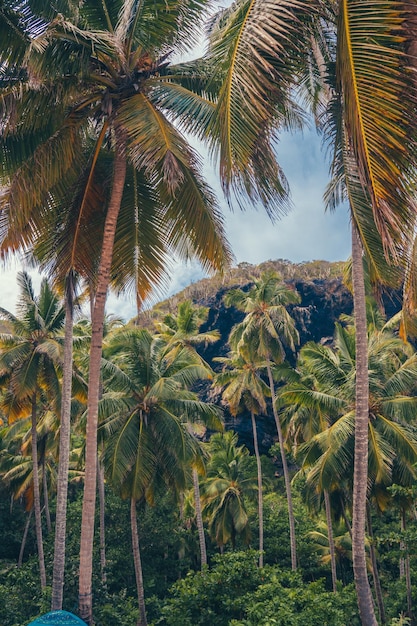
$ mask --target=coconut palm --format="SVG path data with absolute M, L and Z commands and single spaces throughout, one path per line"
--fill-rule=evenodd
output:
M 297 384 L 291 384 L 281 393 L 287 403 L 295 403 L 296 408 L 312 410 L 327 418 L 327 427 L 318 432 L 300 449 L 303 465 L 308 468 L 307 481 L 320 492 L 340 489 L 340 481 L 348 481 L 346 488 L 353 492 L 352 480 L 353 476 L 355 421 L 355 375 L 356 359 L 354 330 L 352 326 L 345 328 L 337 324 L 335 339 L 335 352 L 331 348 L 308 343 L 302 350 L 302 361 L 310 379 L 315 378 L 316 386 L 307 385 L 302 380 Z M 386 487 L 393 482 L 404 481 L 405 486 L 414 482 L 414 460 L 417 450 L 415 428 L 410 424 L 416 401 L 413 395 L 416 357 L 411 348 L 385 328 L 370 327 L 369 338 L 369 420 L 368 487 L 377 505 L 384 506 L 387 498 Z M 382 621 L 384 621 L 384 610 L 381 591 L 376 583 L 377 599 Z M 372 541 L 370 545 L 374 576 L 378 584 L 376 562 Z M 368 532 L 372 532 L 368 515 Z
M 206 367 L 211 375 L 211 368 L 197 352 L 197 346 L 210 344 L 214 343 L 220 339 L 220 334 L 216 329 L 200 333 L 200 327 L 207 322 L 209 308 L 194 305 L 189 299 L 179 304 L 176 316 L 172 314 L 165 315 L 161 321 L 156 321 L 155 325 L 160 334 L 168 343 L 169 347 L 173 352 L 173 356 L 180 350 L 185 349 L 190 351 L 193 357 L 197 357 L 202 365 Z M 207 564 L 207 555 L 200 496 L 199 479 L 197 468 L 193 466 L 192 471 L 195 511 L 200 548 L 200 559 L 202 570 Z M 222 430 L 222 425 L 218 423 L 218 429 Z M 190 423 L 190 428 L 194 427 Z
M 209 330 L 204 332 L 200 332 L 201 326 L 207 322 L 209 310 L 207 307 L 197 306 L 193 304 L 189 299 L 179 303 L 176 315 L 171 314 L 165 315 L 161 321 L 156 321 L 155 326 L 158 332 L 169 343 L 172 348 L 186 348 L 196 352 L 197 346 L 212 344 L 220 339 L 220 333 L 216 330 Z M 201 363 L 204 363 L 202 357 L 200 356 Z
M 193 254 L 209 269 L 222 267 L 230 257 L 224 238 L 220 217 L 213 196 L 200 177 L 198 159 L 172 120 L 174 107 L 180 120 L 190 119 L 189 131 L 200 126 L 212 104 L 184 88 L 184 68 L 168 68 L 168 57 L 173 49 L 180 51 L 190 47 L 195 26 L 204 11 L 204 3 L 176 6 L 111 1 L 104 4 L 92 1 L 77 8 L 76 15 L 58 12 L 34 43 L 27 65 L 27 81 L 4 93 L 6 103 L 2 117 L 4 152 L 8 157 L 3 170 L 6 191 L 3 195 L 5 247 L 31 246 L 64 197 L 77 198 L 73 224 L 72 253 L 67 259 L 67 272 L 76 269 L 88 255 L 75 257 L 90 221 L 91 242 L 86 250 L 101 250 L 100 255 L 94 254 L 82 269 L 90 271 L 94 287 L 93 336 L 90 361 L 85 493 L 80 558 L 80 613 L 91 622 L 91 579 L 96 467 L 96 431 L 103 316 L 108 286 L 112 277 L 111 266 L 114 244 L 122 253 L 117 259 L 119 271 L 113 276 L 136 278 L 147 274 L 139 269 L 143 249 L 138 248 L 134 235 L 138 233 L 137 222 L 142 228 L 142 241 L 147 241 L 145 228 L 152 224 L 147 252 L 151 251 L 154 264 L 147 276 L 159 278 L 172 248 L 185 258 Z M 146 178 L 148 195 L 155 199 L 152 215 L 143 217 L 138 180 Z M 105 190 L 99 185 L 99 158 L 109 147 L 111 151 Z M 91 213 L 102 225 L 100 230 L 92 230 Z M 131 200 L 129 213 L 123 215 L 120 208 L 127 205 L 127 197 Z M 168 115 L 166 99 L 177 102 Z M 78 183 L 79 194 L 67 194 Z M 9 149 L 18 139 L 21 150 Z M 25 119 L 22 124 L 14 125 L 13 119 Z M 49 108 L 50 115 L 42 115 Z
M 267 412 L 266 399 L 270 394 L 269 388 L 260 377 L 258 369 L 238 354 L 232 353 L 229 357 L 223 358 L 219 357 L 215 359 L 223 364 L 223 370 L 215 377 L 215 384 L 223 387 L 222 399 L 228 406 L 231 413 L 234 417 L 240 412 L 245 410 L 250 412 L 252 426 L 254 449 L 257 465 L 258 499 L 259 539 L 259 566 L 263 568 L 263 501 L 262 468 L 259 451 L 257 429 L 255 416 Z
M 326 376 L 321 375 L 321 369 L 310 365 L 308 358 L 308 350 L 309 344 L 300 350 L 296 370 L 292 373 L 291 378 L 278 392 L 277 402 L 278 406 L 286 407 L 284 418 L 287 423 L 287 437 L 291 441 L 295 457 L 300 446 L 309 441 L 316 435 L 326 430 L 342 413 L 343 401 L 333 394 L 329 395 L 329 382 Z M 311 507 L 316 512 L 320 510 L 324 503 L 327 527 L 327 544 L 329 553 L 332 576 L 333 592 L 337 589 L 336 555 L 333 535 L 331 501 L 328 489 L 324 488 L 317 493 L 317 485 L 309 485 L 310 493 L 307 488 L 307 501 Z M 337 355 L 327 346 L 315 345 L 317 353 L 317 362 L 321 356 L 322 364 L 329 360 L 337 370 Z M 345 382 L 346 378 L 344 372 L 340 370 L 338 384 Z
M 229 431 L 223 434 L 217 433 L 212 436 L 208 446 L 210 457 L 202 492 L 203 512 L 209 519 L 209 531 L 222 552 L 225 545 L 230 541 L 234 549 L 237 537 L 240 536 L 245 543 L 249 543 L 250 537 L 250 529 L 245 500 L 255 498 L 257 491 L 256 479 L 251 470 L 249 452 L 244 446 L 237 446 L 238 438 L 236 433 Z
M 37 542 L 41 583 L 43 589 L 46 585 L 46 576 L 43 553 L 38 460 L 37 425 L 40 407 L 43 400 L 48 400 L 58 413 L 60 402 L 60 385 L 57 367 L 62 352 L 58 336 L 64 323 L 64 310 L 57 295 L 53 291 L 46 280 L 42 281 L 39 296 L 35 296 L 29 274 L 20 271 L 18 278 L 20 293 L 17 316 L 0 307 L 0 316 L 9 324 L 10 332 L 2 334 L 0 340 L 0 368 L 3 380 L 6 384 L 6 391 L 2 398 L 2 409 L 9 422 L 26 417 L 31 416 L 31 438 L 33 473 L 33 493 Z
M 144 500 L 152 503 L 157 485 L 164 483 L 176 493 L 186 488 L 190 464 L 197 464 L 201 455 L 199 443 L 187 427 L 187 423 L 199 418 L 216 426 L 219 419 L 219 408 L 200 401 L 194 393 L 189 391 L 189 387 L 198 380 L 208 376 L 207 369 L 200 364 L 197 357 L 184 348 L 180 350 L 173 356 L 170 347 L 160 338 L 154 338 L 147 330 L 128 328 L 115 333 L 108 345 L 107 355 L 110 359 L 104 366 L 105 386 L 107 390 L 100 401 L 100 411 L 105 420 L 102 426 L 106 433 L 104 460 L 109 481 L 121 491 L 121 496 L 131 498 L 132 537 L 137 579 L 140 617 L 137 625 L 144 626 L 146 621 L 143 587 L 136 522 L 136 502 Z
M 294 321 L 285 306 L 299 302 L 299 297 L 296 291 L 283 284 L 276 273 L 270 272 L 262 275 L 247 293 L 239 289 L 229 291 L 225 297 L 226 304 L 234 306 L 246 314 L 244 320 L 233 328 L 229 338 L 230 344 L 234 350 L 241 353 L 246 360 L 257 366 L 266 368 L 271 397 L 273 413 L 278 434 L 288 507 L 292 569 L 297 569 L 295 525 L 292 502 L 290 478 L 286 456 L 283 433 L 276 405 L 276 395 L 273 371 L 273 365 L 282 363 L 285 358 L 285 346 L 294 351 L 299 338 Z
M 278 202 L 281 197 L 277 185 L 279 167 L 267 149 L 275 138 L 278 129 L 286 126 L 293 110 L 290 100 L 295 85 L 303 90 L 317 119 L 324 126 L 334 156 L 332 166 L 333 183 L 328 198 L 333 206 L 343 199 L 348 200 L 352 223 L 352 254 L 357 353 L 357 394 L 353 545 L 355 580 L 362 622 L 376 626 L 367 576 L 364 546 L 366 503 L 368 379 L 365 302 L 362 268 L 362 253 L 367 254 L 374 278 L 387 281 L 395 278 L 396 267 L 410 248 L 408 240 L 414 231 L 415 211 L 410 195 L 410 180 L 414 180 L 416 157 L 414 106 L 416 84 L 410 66 L 415 66 L 412 39 L 415 7 L 409 4 L 342 0 L 331 3 L 292 2 L 265 5 L 262 0 L 255 0 L 251 3 L 237 2 L 212 19 L 210 55 L 216 75 L 224 78 L 211 127 L 223 145 L 220 154 L 220 169 L 224 187 L 240 191 L 255 181 L 261 190 L 257 197 L 267 203 L 271 194 Z

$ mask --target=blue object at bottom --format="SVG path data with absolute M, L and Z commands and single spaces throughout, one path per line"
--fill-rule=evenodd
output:
M 85 626 L 85 622 L 73 614 L 66 611 L 59 610 L 50 612 L 42 616 L 31 622 L 28 626 Z

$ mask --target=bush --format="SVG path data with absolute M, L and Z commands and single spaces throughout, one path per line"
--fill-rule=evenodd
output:
M 357 613 L 355 595 L 352 588 L 344 588 L 342 593 L 334 594 L 325 590 L 324 580 L 304 584 L 299 572 L 283 571 L 277 566 L 265 566 L 262 570 L 257 567 L 257 553 L 253 551 L 230 553 L 215 558 L 213 568 L 203 573 L 190 574 L 183 580 L 177 582 L 172 589 L 172 597 L 161 607 L 161 617 L 153 622 L 154 626 L 232 626 L 315 626 L 319 624 L 325 626 L 359 626 L 360 622 Z

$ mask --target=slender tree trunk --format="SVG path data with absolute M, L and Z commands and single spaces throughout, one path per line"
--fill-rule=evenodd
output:
M 23 560 L 24 552 L 26 544 L 31 519 L 33 510 L 33 507 L 28 514 L 25 526 L 21 544 L 19 554 L 17 565 L 17 567 L 21 567 Z
M 377 562 L 374 540 L 372 523 L 370 507 L 368 502 L 367 507 L 367 520 L 368 532 L 370 540 L 370 551 L 374 584 L 375 591 L 376 601 L 378 608 L 381 624 L 385 624 L 386 620 L 385 611 L 381 586 Z
M 54 551 L 51 610 L 62 610 L 63 600 L 65 565 L 66 533 L 67 503 L 71 429 L 71 407 L 73 363 L 73 312 L 74 278 L 72 273 L 66 278 L 65 293 L 65 325 L 62 387 L 59 451 L 59 459 L 57 485 L 57 494 Z
M 179 513 L 180 519 L 183 524 L 184 521 L 184 495 L 185 494 L 181 493 L 179 495 Z
M 49 504 L 48 489 L 45 458 L 42 463 L 42 473 L 43 493 L 43 497 L 46 521 L 48 534 L 51 532 L 51 520 Z
M 409 553 L 406 545 L 403 546 L 406 550 L 406 555 L 404 561 L 404 568 L 406 581 L 407 603 L 407 615 L 412 621 L 414 624 L 414 618 L 412 608 L 412 594 L 411 581 L 410 560 Z M 404 507 L 401 507 L 401 529 L 404 533 L 406 529 L 406 511 Z
M 92 337 L 90 350 L 86 442 L 85 475 L 80 546 L 79 607 L 80 617 L 89 624 L 93 624 L 92 599 L 92 567 L 97 471 L 97 441 L 98 409 L 104 318 L 107 293 L 109 283 L 114 240 L 126 176 L 126 160 L 122 146 L 118 144 L 116 148 L 113 176 L 112 191 L 105 222 L 100 262 L 98 270 L 98 279 L 92 319 Z
M 132 497 L 130 510 L 131 516 L 132 549 L 133 553 L 137 589 L 139 612 L 139 618 L 137 622 L 137 626 L 147 626 L 147 622 L 145 605 L 144 592 L 143 579 L 138 532 L 137 528 L 136 509 L 136 502 Z
M 33 494 L 34 500 L 35 522 L 36 536 L 38 555 L 41 587 L 43 590 L 46 586 L 46 575 L 44 557 L 42 529 L 39 481 L 39 473 L 37 447 L 37 425 L 36 402 L 36 392 L 32 399 L 31 430 L 32 457 L 33 471 Z
M 333 592 L 337 593 L 337 575 L 336 564 L 335 549 L 333 533 L 331 513 L 331 507 L 329 494 L 327 490 L 324 490 L 324 496 L 326 519 L 327 523 L 328 535 L 329 548 L 331 564 L 332 584 Z
M 200 548 L 201 566 L 202 571 L 207 564 L 207 559 L 206 546 L 202 513 L 200 494 L 199 485 L 199 480 L 197 471 L 193 466 L 192 472 L 194 495 L 196 518 L 199 540 Z
M 289 521 L 290 539 L 291 557 L 292 571 L 297 569 L 295 525 L 292 500 L 291 486 L 289 473 L 284 446 L 284 440 L 281 426 L 275 402 L 276 397 L 275 390 L 275 386 L 270 363 L 268 361 L 267 366 L 267 370 L 271 394 L 272 406 L 278 435 L 281 457 L 283 468 L 286 493 L 288 510 Z
M 107 580 L 106 569 L 106 553 L 105 530 L 105 492 L 104 469 L 98 458 L 98 475 L 99 509 L 99 513 L 100 525 L 99 529 L 100 539 L 100 556 L 101 578 L 103 585 L 106 585 Z
M 352 275 L 355 322 L 356 350 L 356 384 L 355 417 L 354 479 L 353 484 L 353 514 L 352 537 L 353 569 L 359 610 L 363 626 L 377 626 L 370 587 L 367 574 L 365 547 L 365 530 L 367 491 L 368 467 L 368 422 L 369 400 L 368 359 L 366 304 L 361 245 L 356 227 L 352 222 Z
M 350 521 L 347 515 L 345 505 L 342 497 L 340 497 L 340 501 L 342 513 L 343 518 L 347 529 L 351 540 L 352 540 L 352 529 Z
M 403 556 L 401 556 L 399 562 L 399 569 L 400 579 L 404 577 L 405 575 L 405 560 Z M 401 540 L 400 543 L 400 551 L 401 555 L 405 550 L 406 549 L 405 544 L 403 540 Z
M 251 418 L 253 434 L 254 448 L 257 466 L 258 497 L 258 507 L 259 529 L 259 567 L 263 568 L 264 535 L 263 520 L 263 496 L 262 473 L 262 466 L 259 451 L 256 421 L 253 411 L 251 411 Z

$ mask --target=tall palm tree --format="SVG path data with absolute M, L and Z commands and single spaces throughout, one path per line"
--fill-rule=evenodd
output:
M 239 289 L 229 291 L 224 298 L 227 305 L 233 305 L 246 314 L 244 320 L 233 328 L 229 338 L 229 342 L 233 349 L 240 353 L 255 366 L 266 368 L 271 397 L 272 408 L 278 435 L 288 507 L 292 570 L 297 569 L 295 522 L 293 510 L 290 478 L 286 456 L 284 437 L 276 404 L 276 395 L 273 371 L 273 365 L 282 363 L 285 358 L 285 346 L 294 351 L 299 338 L 294 321 L 286 309 L 287 305 L 299 302 L 299 297 L 296 291 L 284 285 L 274 271 L 262 275 L 247 293 Z
M 119 249 L 116 278 L 133 277 L 140 296 L 148 290 L 149 278 L 159 280 L 171 249 L 186 257 L 193 254 L 209 269 L 220 269 L 230 258 L 214 197 L 201 178 L 198 159 L 172 120 L 174 116 L 189 130 L 199 130 L 213 106 L 209 98 L 204 99 L 185 88 L 191 79 L 187 67 L 169 68 L 168 57 L 173 50 L 181 51 L 192 45 L 194 28 L 205 11 L 205 2 L 187 5 L 121 2 L 114 0 L 103 3 L 92 0 L 77 7 L 76 13 L 58 12 L 35 41 L 27 63 L 26 79 L 16 88 L 3 92 L 7 104 L 1 112 L 3 150 L 7 158 L 3 170 L 3 181 L 7 186 L 2 198 L 4 247 L 31 246 L 49 222 L 50 215 L 65 197 L 78 198 L 72 215 L 73 233 L 70 253 L 66 258 L 66 272 L 82 269 L 82 274 L 88 271 L 94 288 L 93 329 L 90 357 L 85 491 L 80 556 L 80 613 L 87 621 L 92 622 L 92 547 L 96 477 L 97 419 L 103 320 L 107 290 L 112 277 L 113 246 Z M 145 179 L 148 195 L 153 199 L 151 217 L 144 215 L 138 183 L 140 178 Z M 100 187 L 99 157 L 110 148 L 112 157 L 107 166 L 106 188 Z M 75 255 L 87 230 L 92 235 L 86 250 L 102 250 L 99 256 Z M 102 228 L 92 231 L 90 216 L 101 219 Z M 150 257 L 153 263 L 148 273 L 139 265 Z M 149 244 L 137 247 L 138 225 L 143 227 L 141 241 Z M 145 290 L 139 282 L 148 276 Z M 24 118 L 24 123 L 15 125 L 13 120 Z M 78 185 L 78 194 L 67 194 Z
M 43 400 L 47 399 L 58 413 L 60 406 L 60 384 L 57 366 L 62 352 L 58 335 L 64 323 L 64 310 L 57 295 L 53 291 L 45 278 L 41 284 L 39 296 L 35 296 L 29 274 L 20 271 L 18 278 L 20 293 L 17 316 L 0 307 L 0 317 L 9 323 L 10 331 L 1 335 L 0 342 L 0 368 L 3 379 L 6 383 L 6 392 L 2 397 L 2 409 L 9 422 L 31 415 L 31 437 L 33 472 L 33 491 L 37 544 L 42 589 L 46 586 L 46 577 L 43 550 L 39 480 L 37 431 L 38 411 Z
M 194 305 L 189 299 L 178 305 L 177 315 L 169 314 L 164 317 L 162 321 L 156 321 L 155 325 L 160 334 L 168 343 L 169 349 L 174 357 L 178 351 L 184 349 L 189 350 L 193 357 L 197 357 L 200 363 L 207 368 L 207 373 L 211 375 L 211 368 L 197 351 L 197 346 L 210 344 L 214 343 L 220 339 L 220 333 L 216 330 L 200 332 L 200 327 L 207 321 L 209 310 L 208 308 Z M 200 548 L 200 560 L 202 570 L 207 564 L 207 555 L 199 485 L 199 475 L 195 465 L 192 470 L 195 511 Z M 218 429 L 222 430 L 222 424 L 218 424 Z
M 219 408 L 200 401 L 194 393 L 189 391 L 189 387 L 200 378 L 207 378 L 207 369 L 200 365 L 198 358 L 184 348 L 176 352 L 175 357 L 162 339 L 153 337 L 147 330 L 127 328 L 115 334 L 108 346 L 108 355 L 112 359 L 106 363 L 104 370 L 107 390 L 100 403 L 103 416 L 107 416 L 103 426 L 107 433 L 104 459 L 110 481 L 121 490 L 122 496 L 131 498 L 132 537 L 137 581 L 140 617 L 137 626 L 146 626 L 146 618 L 139 548 L 136 523 L 136 502 L 144 500 L 152 503 L 157 484 L 163 482 L 176 493 L 185 489 L 190 465 L 197 463 L 201 455 L 198 442 L 187 427 L 187 422 L 200 418 L 215 425 L 219 418 Z
M 228 430 L 225 434 L 217 433 L 212 436 L 208 446 L 210 455 L 207 471 L 207 475 L 203 485 L 203 495 L 204 513 L 209 519 L 209 530 L 221 551 L 230 540 L 234 549 L 237 536 L 241 537 L 245 543 L 249 543 L 250 535 L 249 523 L 245 500 L 255 498 L 257 491 L 256 479 L 249 466 L 249 451 L 243 446 L 237 446 L 238 439 L 237 434 Z
M 232 353 L 229 357 L 223 358 L 219 357 L 215 359 L 223 364 L 223 370 L 215 377 L 215 385 L 219 385 L 224 388 L 222 395 L 223 399 L 227 404 L 232 415 L 236 416 L 240 412 L 245 410 L 250 412 L 252 426 L 254 449 L 257 465 L 258 499 L 259 539 L 259 566 L 263 568 L 263 552 L 264 548 L 263 535 L 263 491 L 262 468 L 259 450 L 256 422 L 256 415 L 265 414 L 267 410 L 266 405 L 266 399 L 270 394 L 270 390 L 259 375 L 259 370 L 240 355 Z
M 337 324 L 335 339 L 335 351 L 328 347 L 312 344 L 303 347 L 301 357 L 308 376 L 316 381 L 315 388 L 303 381 L 289 384 L 280 397 L 297 408 L 315 411 L 327 421 L 327 427 L 320 429 L 299 450 L 304 467 L 308 468 L 307 483 L 320 492 L 331 492 L 340 488 L 340 480 L 345 481 L 347 489 L 353 492 L 353 478 L 355 423 L 355 371 L 357 367 L 355 339 L 353 326 L 344 328 Z M 369 404 L 368 411 L 369 447 L 367 475 L 368 479 L 367 493 L 374 493 L 375 502 L 386 500 L 386 486 L 400 480 L 406 485 L 413 483 L 415 470 L 413 466 L 416 451 L 416 431 L 412 424 L 415 403 L 414 392 L 414 379 L 416 368 L 416 356 L 408 345 L 385 328 L 379 329 L 371 325 L 369 332 L 368 346 L 369 364 Z M 384 609 L 381 595 L 376 584 L 377 599 L 382 621 L 384 620 Z M 378 575 L 371 541 L 370 547 L 375 581 Z M 368 522 L 368 531 L 372 530 Z
M 267 204 L 271 195 L 278 201 L 282 198 L 277 185 L 279 167 L 269 149 L 279 129 L 287 126 L 294 110 L 290 103 L 294 85 L 303 90 L 318 121 L 322 124 L 334 155 L 332 167 L 333 182 L 328 198 L 333 206 L 343 199 L 348 201 L 352 224 L 352 246 L 354 298 L 358 366 L 357 373 L 353 546 L 355 580 L 361 617 L 364 625 L 376 626 L 367 576 L 364 543 L 366 510 L 368 397 L 365 299 L 362 270 L 362 252 L 368 256 L 374 277 L 379 280 L 394 280 L 398 263 L 404 259 L 415 224 L 415 209 L 410 194 L 416 170 L 415 113 L 413 104 L 416 92 L 414 76 L 414 39 L 415 5 L 398 2 L 339 0 L 335 2 L 298 2 L 266 4 L 261 0 L 245 3 L 241 0 L 212 19 L 209 55 L 216 76 L 223 78 L 216 110 L 211 122 L 215 136 L 221 140 L 220 169 L 224 187 L 240 191 L 255 181 L 260 191 L 257 197 Z
M 339 398 L 330 398 L 328 394 L 328 380 L 316 373 L 316 369 L 305 364 L 304 355 L 307 351 L 306 359 L 308 364 L 308 343 L 305 348 L 301 348 L 297 361 L 297 365 L 289 380 L 278 390 L 277 405 L 285 408 L 285 418 L 287 429 L 287 437 L 291 442 L 295 457 L 300 446 L 328 428 L 331 422 L 340 417 L 342 404 Z M 319 494 L 315 493 L 316 498 L 308 498 L 308 502 L 313 502 L 315 511 L 320 510 L 323 503 L 326 515 L 327 531 L 333 590 L 335 592 L 337 588 L 336 555 L 333 533 L 330 495 L 328 489 L 324 488 Z M 334 353 L 327 347 L 317 345 L 317 352 L 324 359 L 336 360 Z M 312 486 L 314 492 L 316 486 Z

